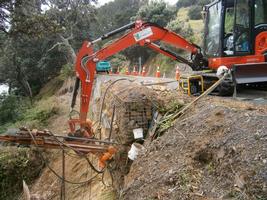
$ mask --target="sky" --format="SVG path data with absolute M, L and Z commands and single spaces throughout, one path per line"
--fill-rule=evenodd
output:
M 4 85 L 0 85 L 0 94 L 5 93 L 3 92 L 7 93 L 8 91 L 8 86 Z
M 98 3 L 101 5 L 103 5 L 108 2 L 112 1 L 114 0 L 98 0 Z M 173 5 L 179 0 L 164 0 L 164 1 L 169 3 L 169 4 Z

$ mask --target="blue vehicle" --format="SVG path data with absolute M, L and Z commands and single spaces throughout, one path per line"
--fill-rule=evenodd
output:
M 111 69 L 111 65 L 109 61 L 101 61 L 97 63 L 96 66 L 96 71 L 99 72 L 109 72 Z

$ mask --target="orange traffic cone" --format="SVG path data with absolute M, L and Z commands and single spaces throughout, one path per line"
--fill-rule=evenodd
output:
M 155 76 L 155 77 L 160 78 L 160 67 L 158 65 L 157 70 Z
M 136 65 L 133 70 L 133 76 L 137 76 L 138 74 L 138 72 L 136 70 Z
M 177 65 L 176 69 L 175 78 L 177 81 L 180 80 L 180 76 L 179 67 Z
M 130 75 L 130 74 L 127 66 L 125 73 L 125 75 Z
M 119 74 L 120 72 L 120 68 L 118 66 L 116 74 Z
M 145 66 L 143 66 L 141 75 L 144 77 L 146 76 Z

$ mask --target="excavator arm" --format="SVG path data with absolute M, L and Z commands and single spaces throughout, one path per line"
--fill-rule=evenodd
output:
M 200 48 L 177 34 L 164 28 L 152 23 L 144 23 L 141 21 L 137 21 L 106 34 L 91 42 L 85 41 L 77 56 L 76 66 L 77 80 L 81 82 L 80 114 L 79 119 L 71 119 L 69 122 L 71 132 L 75 132 L 77 123 L 80 127 L 79 131 L 82 131 L 83 135 L 90 138 L 92 135 L 91 122 L 87 120 L 87 114 L 89 107 L 90 100 L 96 67 L 96 63 L 109 57 L 125 49 L 134 45 L 146 46 L 159 52 L 173 59 L 187 64 L 196 70 L 203 67 L 204 63 Z M 159 41 L 163 42 L 175 47 L 191 53 L 191 60 L 188 60 L 156 44 Z M 98 51 L 94 52 L 94 44 L 122 32 L 128 30 L 128 32 L 120 38 L 116 40 L 109 45 L 103 48 Z M 72 108 L 74 108 L 77 92 L 74 91 L 74 94 L 72 104 Z

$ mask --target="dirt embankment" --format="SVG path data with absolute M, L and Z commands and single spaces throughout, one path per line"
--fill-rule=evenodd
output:
M 151 142 L 150 138 L 146 139 L 144 146 L 146 150 L 132 164 L 129 172 L 123 180 L 124 174 L 117 174 L 119 178 L 118 195 L 122 200 L 163 199 L 196 200 L 213 199 L 266 200 L 267 194 L 267 106 L 259 106 L 235 100 L 212 97 L 208 97 L 201 101 L 185 115 L 176 121 L 175 126 L 171 128 L 162 136 Z M 77 185 L 66 184 L 66 199 L 81 199 L 106 200 L 119 199 L 115 195 L 113 187 L 103 185 L 100 176 L 91 184 Z M 61 181 L 46 168 L 40 177 L 30 188 L 31 192 L 44 199 L 59 199 Z M 66 161 L 66 178 L 75 181 L 82 181 L 93 176 L 92 172 L 85 161 L 68 155 Z M 68 130 L 67 126 L 68 110 L 70 104 L 71 92 L 57 97 L 61 110 L 60 114 L 51 119 L 49 129 L 58 134 Z M 184 95 L 178 95 L 176 91 L 167 91 L 158 87 L 156 96 L 152 95 L 156 102 L 167 107 L 175 101 L 186 103 L 192 99 Z M 92 114 L 93 118 L 98 119 L 101 100 L 105 87 L 101 89 L 102 85 L 99 81 L 96 81 Z M 113 102 L 108 97 L 102 114 L 106 116 L 106 120 L 103 118 L 107 126 L 102 127 L 107 134 L 111 125 L 108 123 L 112 115 Z M 113 92 L 124 95 L 124 100 L 131 94 L 136 97 L 135 92 L 142 91 L 141 93 L 150 94 L 139 87 L 130 87 L 127 96 L 120 82 L 119 84 L 113 88 Z M 61 152 L 57 153 L 50 161 L 51 167 L 61 174 Z M 121 134 L 133 131 L 120 130 L 119 120 L 115 117 L 113 131 L 113 139 L 117 139 L 114 135 L 118 132 Z M 123 101 L 123 105 L 127 105 L 127 101 Z M 111 83 L 105 82 L 106 86 Z M 123 170 L 118 169 L 118 173 Z M 134 127 L 124 126 L 130 128 Z
M 148 139 L 145 144 L 146 149 L 138 159 L 134 161 L 129 174 L 126 178 L 123 194 L 121 199 L 133 200 L 152 199 L 177 199 L 181 200 L 186 199 L 190 200 L 195 199 L 225 199 L 260 200 L 267 200 L 267 106 L 257 106 L 242 102 L 213 97 L 208 97 L 200 102 L 190 111 L 184 116 L 176 121 L 175 126 L 161 137 L 151 142 Z

